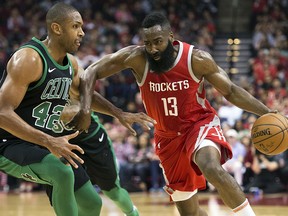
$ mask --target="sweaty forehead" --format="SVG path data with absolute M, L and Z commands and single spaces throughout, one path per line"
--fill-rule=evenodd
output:
M 81 16 L 79 12 L 75 11 L 71 13 L 70 13 L 68 17 L 67 22 L 72 23 L 83 23 L 82 17 Z
M 143 37 L 147 39 L 152 39 L 156 37 L 160 37 L 162 36 L 164 37 L 168 32 L 168 31 L 163 29 L 160 25 L 155 25 L 155 26 L 148 28 L 143 28 Z

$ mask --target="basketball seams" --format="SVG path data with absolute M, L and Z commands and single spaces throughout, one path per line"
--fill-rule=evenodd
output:
M 269 154 L 277 150 L 281 145 L 284 139 L 285 134 L 282 139 L 280 144 L 276 146 L 276 148 L 272 151 L 271 151 L 268 153 L 266 154 Z
M 282 130 L 283 130 L 282 127 L 276 124 L 272 124 L 266 123 L 268 124 L 262 124 L 261 122 L 256 126 L 253 127 L 255 128 L 260 126 L 258 125 L 265 126 L 270 126 L 268 125 L 273 126 L 275 126 L 281 129 Z M 285 131 L 287 129 L 285 126 Z
M 283 135 L 281 141 L 282 142 L 278 142 L 280 143 L 276 146 L 275 147 L 274 149 L 270 149 L 270 151 L 269 152 L 265 152 L 265 154 L 270 154 L 277 150 L 281 145 L 284 139 L 285 135 Z M 282 132 L 284 131 L 282 131 L 278 133 L 273 135 L 273 136 L 267 138 L 261 141 L 269 140 L 268 139 L 272 138 Z M 258 142 L 253 144 L 255 145 L 260 144 L 259 142 L 262 142 L 260 141 Z
M 279 133 L 283 133 L 282 139 L 280 143 L 276 146 L 276 148 L 268 152 L 267 154 L 269 154 L 277 150 L 281 145 L 285 137 L 285 131 L 287 131 L 288 130 L 287 125 L 288 127 L 288 122 L 286 117 L 280 114 L 279 115 L 284 118 L 285 122 L 285 123 L 282 121 L 284 119 L 281 119 L 275 114 L 270 116 L 276 119 L 280 122 L 282 123 L 282 124 L 285 129 L 283 130 L 281 126 L 280 129 L 281 127 L 281 131 L 276 134 L 275 134 L 272 136 L 263 140 L 261 141 L 263 141 L 279 134 Z M 254 144 L 260 143 L 258 142 Z M 264 123 L 263 125 L 265 125 Z
M 288 140 L 288 120 L 286 116 L 282 115 L 279 113 L 268 113 L 264 115 L 259 117 L 254 123 L 251 129 L 251 134 L 252 142 L 259 151 L 265 154 L 270 155 L 275 155 L 280 153 L 284 151 L 287 150 L 287 144 L 286 140 Z M 265 134 L 264 130 L 271 130 L 272 134 L 272 135 Z M 262 135 L 257 135 L 258 131 L 260 134 L 262 131 L 263 129 L 264 134 Z M 253 136 L 255 133 L 257 137 L 253 138 Z M 258 139 L 259 141 L 256 140 Z
M 287 125 L 287 120 L 285 116 L 283 116 L 280 114 L 278 114 L 282 116 L 280 117 L 284 117 L 284 118 L 286 122 L 286 126 L 283 122 L 282 119 L 281 119 L 274 114 L 275 115 L 271 115 L 271 117 L 275 118 L 281 122 L 283 124 L 284 128 L 287 128 L 288 124 Z

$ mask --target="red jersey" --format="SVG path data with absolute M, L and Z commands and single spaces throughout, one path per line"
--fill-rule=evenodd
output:
M 200 121 L 211 122 L 216 114 L 216 111 L 211 106 L 205 97 L 204 80 L 200 80 L 193 74 L 191 62 L 193 46 L 176 40 L 173 45 L 179 45 L 179 51 L 173 67 L 168 71 L 162 74 L 157 74 L 150 70 L 147 65 L 142 82 L 139 85 L 143 101 L 148 115 L 155 119 L 158 123 L 154 126 L 157 134 L 164 134 L 167 136 L 182 133 L 184 132 L 194 124 Z
M 204 80 L 200 80 L 193 74 L 191 63 L 193 46 L 176 40 L 173 45 L 179 45 L 179 51 L 173 67 L 168 71 L 162 74 L 153 73 L 149 68 L 149 64 L 147 63 L 144 75 L 141 83 L 138 83 L 146 110 L 148 115 L 155 119 L 157 123 L 155 126 L 155 152 L 159 157 L 166 181 L 166 186 L 174 191 L 192 191 L 205 188 L 206 184 L 204 177 L 196 164 L 191 159 L 194 152 L 204 139 L 210 140 L 220 145 L 221 159 L 222 165 L 228 159 L 232 157 L 231 146 L 227 143 L 220 126 L 220 121 L 215 111 L 208 102 L 205 97 Z

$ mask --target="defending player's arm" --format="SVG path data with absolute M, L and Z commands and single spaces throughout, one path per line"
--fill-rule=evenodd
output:
M 74 118 L 71 122 L 70 126 L 75 126 L 76 129 L 81 130 L 85 130 L 88 128 L 86 123 L 90 118 L 90 114 L 89 114 L 91 106 L 93 95 L 95 83 L 97 79 L 104 78 L 128 68 L 132 69 L 133 72 L 138 71 L 136 68 L 146 63 L 140 65 L 137 59 L 141 58 L 141 54 L 139 51 L 138 46 L 130 46 L 122 49 L 113 54 L 109 54 L 103 57 L 98 61 L 90 65 L 85 71 L 85 72 L 81 78 L 81 82 L 79 88 L 80 93 L 81 91 L 80 98 L 79 97 L 81 106 L 80 111 Z M 134 74 L 137 79 L 138 75 Z
M 43 132 L 32 127 L 21 118 L 15 111 L 23 99 L 30 83 L 37 81 L 42 75 L 43 66 L 42 65 L 42 61 L 37 52 L 29 48 L 23 48 L 15 53 L 9 61 L 7 65 L 7 76 L 0 90 L 0 127 L 17 137 L 23 140 L 45 147 L 57 157 L 63 157 L 71 163 L 74 167 L 78 167 L 76 163 L 71 159 L 74 158 L 83 164 L 83 160 L 78 157 L 72 150 L 76 150 L 82 153 L 84 152 L 78 145 L 71 145 L 68 141 L 78 135 L 77 132 L 68 136 L 58 137 L 53 137 Z
M 90 117 L 90 112 L 95 83 L 97 79 L 101 78 L 100 76 L 106 77 L 127 68 L 124 63 L 126 58 L 129 56 L 129 52 L 126 52 L 127 48 L 124 48 L 115 53 L 107 55 L 103 57 L 98 61 L 92 64 L 85 70 L 85 74 L 81 78 L 81 82 L 79 88 L 80 93 L 81 91 L 81 96 L 80 100 L 81 108 L 79 113 L 73 120 L 73 125 L 78 129 L 87 129 L 87 124 L 85 123 Z
M 109 101 L 102 96 L 96 91 L 93 90 L 91 109 L 96 112 L 108 115 L 116 118 L 120 121 L 122 125 L 129 129 L 133 135 L 136 135 L 136 131 L 132 128 L 132 124 L 137 122 L 139 124 L 144 128 L 150 130 L 149 124 L 156 124 L 155 120 L 143 113 L 134 113 L 124 112 L 120 109 L 116 107 Z M 86 72 L 82 68 L 78 68 L 78 78 L 76 78 L 75 84 L 71 86 L 70 93 L 70 97 L 72 102 L 71 106 L 65 108 L 61 114 L 61 118 L 64 122 L 68 122 L 67 127 L 76 125 L 74 121 L 79 117 L 77 112 L 81 110 L 81 104 L 79 101 L 81 97 L 80 89 L 78 89 L 80 82 L 81 78 Z M 73 82 L 74 84 L 74 79 Z
M 232 82 L 225 71 L 217 65 L 209 53 L 202 51 L 198 50 L 194 50 L 192 59 L 193 71 L 200 80 L 203 77 L 210 83 L 214 86 L 216 90 L 220 92 L 228 101 L 240 108 L 252 113 L 256 114 L 260 116 L 269 112 L 270 112 L 269 108 L 259 101 L 245 90 L 243 88 L 239 87 Z
M 91 107 L 94 111 L 102 113 L 108 115 L 112 116 L 118 119 L 122 125 L 129 129 L 131 133 L 135 136 L 137 135 L 136 131 L 132 128 L 132 124 L 137 122 L 139 124 L 144 128 L 150 130 L 149 124 L 152 125 L 152 124 L 156 124 L 156 121 L 147 115 L 142 112 L 138 113 L 122 112 L 124 111 L 116 107 L 111 103 L 99 94 L 98 92 L 94 91 L 92 98 L 92 103 Z

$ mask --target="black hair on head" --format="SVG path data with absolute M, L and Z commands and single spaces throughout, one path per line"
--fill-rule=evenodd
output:
M 69 15 L 74 12 L 78 12 L 78 10 L 72 6 L 63 2 L 59 2 L 55 4 L 48 10 L 48 11 L 46 15 L 46 24 L 49 25 L 54 22 L 56 22 L 59 24 L 60 24 L 64 23 Z
M 149 14 L 144 18 L 144 19 L 142 23 L 142 28 L 148 28 L 152 27 L 156 25 L 160 25 L 162 28 L 163 29 L 169 29 L 170 31 L 171 27 L 169 21 L 165 15 L 163 13 L 159 12 L 153 12 Z

